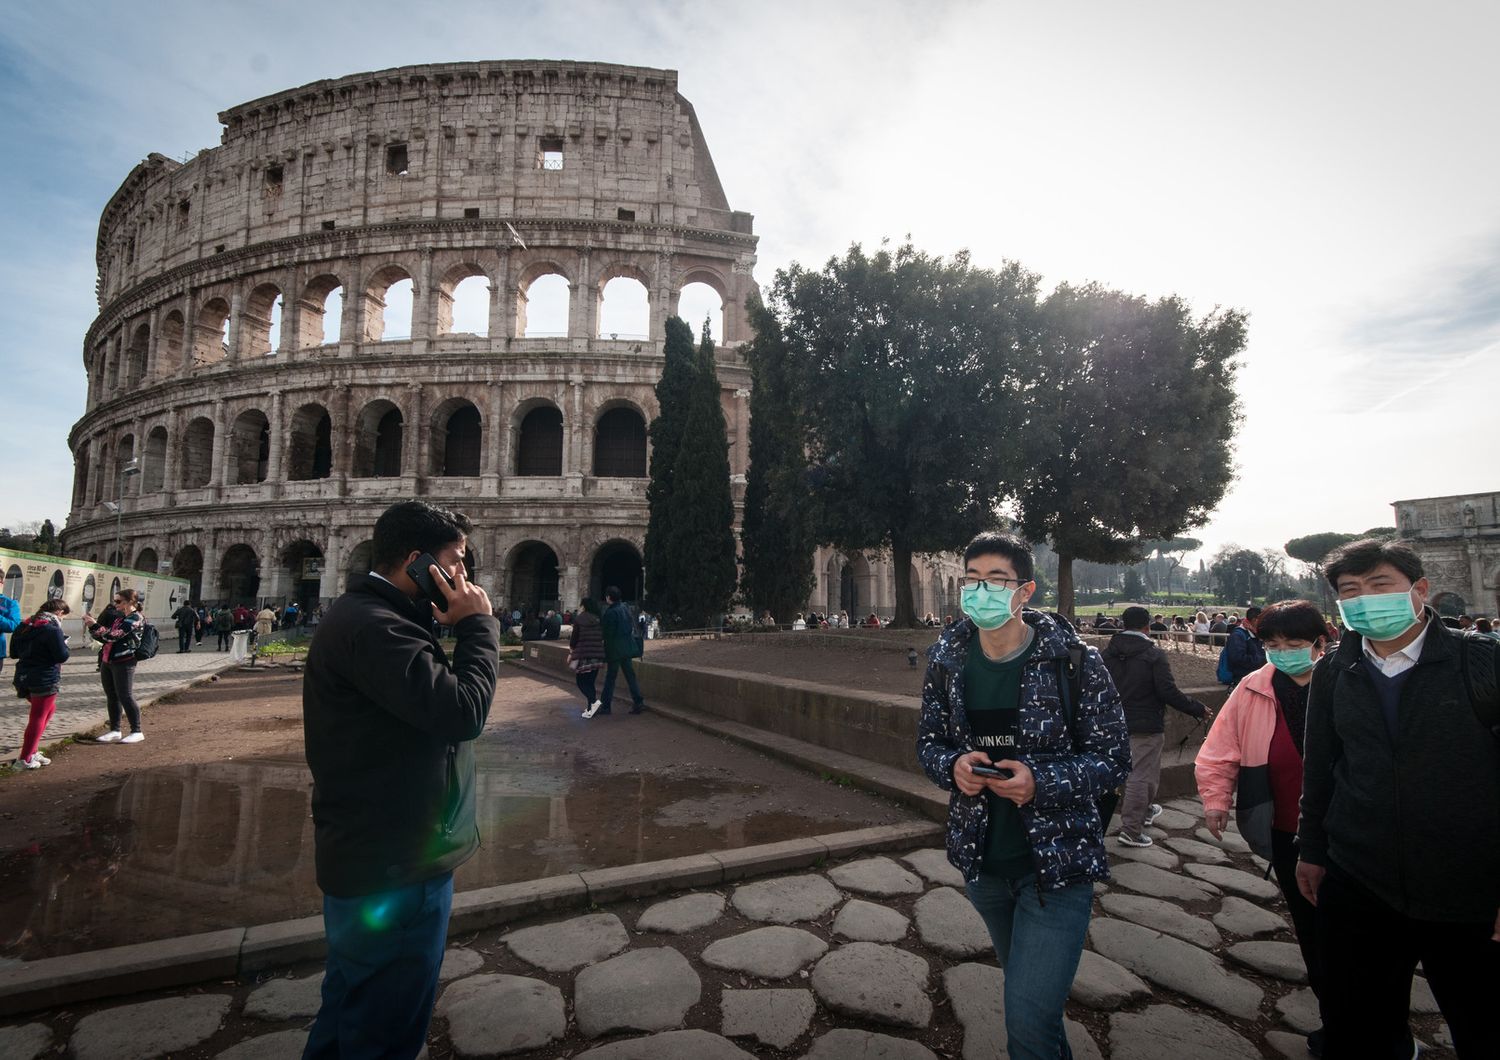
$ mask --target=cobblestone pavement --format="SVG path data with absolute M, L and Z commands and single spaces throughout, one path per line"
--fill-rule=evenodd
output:
M 510 1055 L 581 1060 L 707 1060 L 758 1057 L 1004 1060 L 1002 985 L 982 924 L 957 887 L 960 881 L 939 849 L 863 857 L 776 877 L 607 905 L 583 915 L 547 916 L 451 939 L 428 1050 L 431 1058 Z M 1153 830 L 1158 844 L 1142 851 L 1117 847 L 1115 883 L 1098 887 L 1089 940 L 1068 1007 L 1068 1034 L 1078 1060 L 1227 1060 L 1307 1056 L 1303 1035 L 1316 1025 L 1316 1011 L 1279 894 L 1236 834 L 1216 843 L 1201 826 L 1201 808 L 1193 800 L 1176 800 Z M 320 966 L 282 968 L 254 982 L 226 982 L 43 1013 L 0 1029 L 0 1055 L 25 1060 L 65 1047 L 75 1057 L 297 1057 L 318 1004 Z M 1413 1027 L 1433 1058 L 1453 1055 L 1430 992 L 1420 977 L 1413 992 Z
M 87 733 L 106 722 L 105 699 L 97 672 L 97 653 L 76 647 L 80 635 L 74 633 L 74 654 L 64 666 L 62 686 L 56 711 L 43 740 L 43 746 L 77 734 Z M 175 631 L 164 630 L 161 650 L 155 658 L 138 664 L 134 689 L 137 700 L 142 703 L 187 686 L 196 680 L 229 665 L 229 653 L 214 650 L 208 641 L 198 645 L 189 653 L 177 654 Z M 0 701 L 0 763 L 13 761 L 18 753 L 29 715 L 28 702 L 15 697 L 10 681 L 15 661 L 8 661 L 5 671 L 4 696 Z M 143 719 L 143 729 L 149 729 L 149 720 Z

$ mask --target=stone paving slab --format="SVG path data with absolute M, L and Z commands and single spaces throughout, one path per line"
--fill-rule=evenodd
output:
M 888 907 L 859 899 L 851 899 L 841 908 L 832 925 L 832 932 L 852 941 L 885 942 L 898 942 L 907 935 L 910 923 L 905 915 Z
M 1156 827 L 1166 830 L 1183 830 L 1195 827 L 1201 821 L 1201 814 L 1194 813 L 1190 814 L 1177 809 L 1164 806 L 1162 812 L 1153 823 Z
M 1259 987 L 1227 971 L 1218 959 L 1192 944 L 1131 923 L 1105 918 L 1096 918 L 1089 927 L 1089 940 L 1095 950 L 1147 980 L 1190 997 L 1222 1012 L 1243 1019 L 1255 1019 L 1264 995 Z
M 483 966 L 483 958 L 472 950 L 460 947 L 450 947 L 445 953 L 439 973 L 439 982 L 446 982 L 473 974 Z
M 752 1055 L 722 1037 L 702 1030 L 688 1029 L 655 1034 L 649 1036 L 614 1042 L 588 1050 L 578 1055 L 574 1060 L 756 1060 Z
M 1112 881 L 1118 886 L 1154 897 L 1186 901 L 1207 901 L 1219 894 L 1218 889 L 1210 884 L 1148 865 L 1132 862 L 1111 867 Z
M 808 1030 L 816 1011 L 816 1002 L 811 991 L 803 989 L 724 989 L 721 997 L 722 1031 L 727 1038 L 749 1037 L 777 1049 L 787 1049 Z
M 1224 1025 L 1204 1015 L 1165 1005 L 1153 1005 L 1138 1013 L 1115 1013 L 1110 1020 L 1110 1060 L 1165 1060 L 1169 1058 L 1212 1058 L 1216 1060 L 1261 1060 L 1262 1054 L 1251 1042 Z
M 915 1041 L 872 1032 L 847 1029 L 836 1029 L 825 1034 L 815 1041 L 803 1060 L 938 1060 L 933 1052 Z
M 1277 1000 L 1275 1008 L 1282 1021 L 1305 1036 L 1320 1027 L 1322 1022 L 1316 997 L 1310 988 L 1304 988 L 1285 995 Z
M 435 1015 L 446 1020 L 449 1040 L 457 1054 L 464 1057 L 489 1057 L 536 1049 L 562 1037 L 566 1033 L 567 1019 L 562 993 L 557 987 L 537 979 L 511 975 L 492 974 L 472 976 L 454 983 L 445 989 L 435 1008 Z
M 1285 981 L 1302 984 L 1308 981 L 1307 971 L 1299 945 L 1291 943 L 1274 941 L 1246 941 L 1230 946 L 1226 951 L 1226 957 L 1233 962 Z
M 983 920 L 965 895 L 952 888 L 940 887 L 930 891 L 916 902 L 913 910 L 918 934 L 924 944 L 950 957 L 964 958 L 991 952 L 992 944 Z
M 761 979 L 776 980 L 788 978 L 827 952 L 829 945 L 813 933 L 797 928 L 775 925 L 756 929 L 711 943 L 700 955 L 703 962 L 715 968 L 739 972 Z
M 1180 864 L 1180 859 L 1174 852 L 1154 843 L 1151 847 L 1134 847 L 1125 845 L 1112 840 L 1107 846 L 1109 857 L 1147 864 L 1167 871 L 1176 870 Z
M 1082 952 L 1079 966 L 1069 995 L 1071 999 L 1092 1009 L 1113 1010 L 1135 1001 L 1151 996 L 1151 988 L 1135 974 L 1108 958 L 1088 949 Z
M 1236 833 L 1228 830 L 1224 831 L 1221 837 L 1215 838 L 1210 830 L 1206 827 L 1199 827 L 1194 832 L 1195 838 L 1204 843 L 1217 846 L 1232 853 L 1241 854 L 1249 854 L 1251 849 L 1247 841 Z
M 69 1047 L 74 1060 L 146 1060 L 193 1047 L 213 1035 L 219 1028 L 229 1009 L 231 998 L 224 993 L 166 998 L 101 1011 L 81 1018 L 70 1039 Z
M 1165 846 L 1184 857 L 1200 863 L 1214 865 L 1229 865 L 1231 860 L 1224 850 L 1215 845 L 1203 843 L 1197 840 L 1178 837 L 1171 837 L 1164 841 Z
M 702 990 L 701 978 L 684 956 L 674 949 L 664 947 L 656 949 L 637 949 L 586 968 L 575 977 L 574 1006 L 578 1029 L 588 1038 L 619 1030 L 659 1031 L 679 1027 L 687 1011 L 699 1002 Z
M 872 943 L 854 942 L 839 948 L 821 959 L 812 971 L 811 984 L 819 999 L 833 1010 L 883 1023 L 919 1028 L 928 1026 L 932 1017 L 932 1004 L 926 993 L 929 970 L 927 961 L 913 953 L 889 946 Z
M 820 919 L 843 900 L 843 896 L 827 879 L 819 875 L 802 875 L 759 881 L 738 886 L 733 893 L 732 903 L 741 914 L 752 920 L 785 924 Z
M 4 1057 L 8 1060 L 33 1060 L 51 1049 L 54 1036 L 52 1030 L 43 1023 L 32 1023 L 9 1027 L 0 1027 L 0 1057 Z
M 1218 911 L 1213 917 L 1213 923 L 1225 932 L 1244 937 L 1256 937 L 1290 930 L 1288 923 L 1281 916 L 1243 898 L 1231 895 L 1224 898 Z
M 603 960 L 619 952 L 629 945 L 629 936 L 619 918 L 613 912 L 586 915 L 555 923 L 520 929 L 502 936 L 502 940 L 515 955 L 526 962 L 549 972 L 564 972 Z
M 1188 913 L 1175 904 L 1141 895 L 1115 893 L 1102 896 L 1099 900 L 1101 907 L 1111 915 L 1182 939 L 1204 948 L 1215 948 L 1222 940 L 1216 928 L 1202 918 Z
M 707 927 L 721 918 L 725 908 L 725 898 L 717 893 L 691 894 L 657 903 L 646 910 L 637 922 L 637 931 L 671 934 L 685 934 Z
M 948 860 L 945 850 L 931 848 L 915 851 L 905 855 L 901 859 L 930 883 L 961 888 L 964 883 L 962 875 Z
M 243 1041 L 218 1054 L 216 1060 L 290 1060 L 301 1056 L 309 1036 L 309 1031 L 305 1029 L 292 1029 L 261 1035 Z
M 246 1001 L 243 1010 L 245 1015 L 264 1020 L 278 1022 L 296 1018 L 308 1018 L 316 1016 L 321 1004 L 321 989 L 324 976 L 320 973 L 300 979 L 282 978 L 272 979 L 256 989 Z
M 835 866 L 828 870 L 828 877 L 838 886 L 846 890 L 877 897 L 887 897 L 904 894 L 921 894 L 925 888 L 922 878 L 903 868 L 887 857 L 873 857 Z
M 1274 900 L 1280 893 L 1278 885 L 1262 877 L 1227 866 L 1194 864 L 1184 865 L 1184 871 L 1195 878 L 1205 881 L 1230 893 L 1253 899 L 1264 901 Z

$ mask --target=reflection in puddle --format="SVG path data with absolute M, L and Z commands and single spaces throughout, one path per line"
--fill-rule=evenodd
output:
M 28 959 L 315 914 L 322 907 L 314 870 L 310 777 L 299 754 L 146 770 L 92 799 L 73 834 L 0 855 L 0 958 Z M 791 793 L 678 768 L 663 772 L 600 773 L 573 751 L 506 750 L 481 744 L 477 796 L 482 848 L 455 876 L 458 890 L 816 834 L 872 823 L 823 804 L 813 811 Z

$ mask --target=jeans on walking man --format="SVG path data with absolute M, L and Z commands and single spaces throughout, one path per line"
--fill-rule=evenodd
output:
M 353 579 L 347 592 L 331 604 L 310 645 L 304 681 L 304 724 L 307 760 L 312 773 L 316 868 L 329 951 L 320 1007 L 303 1058 L 413 1058 L 424 1048 L 446 940 L 454 871 L 478 849 L 473 744 L 487 721 L 498 674 L 499 629 L 484 591 L 466 580 L 464 562 L 469 520 L 422 501 L 394 504 L 374 525 L 372 571 Z M 454 584 L 447 586 L 429 566 L 429 576 L 445 595 L 446 609 L 430 602 L 406 568 L 428 552 Z M 435 621 L 451 627 L 457 643 L 450 661 L 436 636 Z
M 1163 810 L 1155 803 L 1163 747 L 1166 705 L 1205 723 L 1212 718 L 1212 710 L 1178 690 L 1165 652 L 1149 637 L 1150 616 L 1145 607 L 1131 606 L 1122 615 L 1124 631 L 1114 634 L 1102 656 L 1123 704 L 1130 740 L 1132 765 L 1121 806 L 1121 826 L 1116 840 L 1126 846 L 1149 847 L 1153 843 L 1145 831 Z
M 1419 554 L 1405 542 L 1365 538 L 1336 549 L 1322 564 L 1350 633 L 1317 662 L 1308 691 L 1297 883 L 1314 907 L 1327 984 L 1323 1000 L 1326 1060 L 1378 1060 L 1411 1055 L 1408 1001 L 1418 961 L 1448 1025 L 1459 1060 L 1500 1057 L 1500 1021 L 1494 1009 L 1500 994 L 1500 746 L 1495 641 L 1446 627 L 1426 604 L 1430 588 Z
M 632 714 L 641 714 L 646 708 L 634 669 L 632 660 L 642 655 L 641 641 L 636 638 L 634 621 L 617 587 L 609 586 L 605 592 L 607 607 L 602 619 L 603 634 L 605 643 L 607 670 L 600 701 L 602 705 L 597 713 L 610 714 L 613 694 L 618 673 L 623 670 L 633 701 Z M 584 715 L 591 718 L 594 711 Z

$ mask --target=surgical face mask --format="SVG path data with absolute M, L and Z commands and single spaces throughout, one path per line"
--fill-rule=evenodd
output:
M 1267 658 L 1276 669 L 1289 676 L 1297 676 L 1307 672 L 1315 665 L 1312 646 L 1302 647 L 1303 648 L 1267 649 Z
M 961 591 L 961 607 L 980 629 L 991 630 L 1003 625 L 1013 617 L 1012 604 L 1015 589 L 1007 587 L 999 590 L 992 590 L 983 584 L 970 589 L 965 587 Z
M 1416 625 L 1420 616 L 1409 592 L 1403 592 L 1367 595 L 1337 601 L 1344 623 L 1352 630 L 1372 640 L 1385 641 L 1396 639 Z

